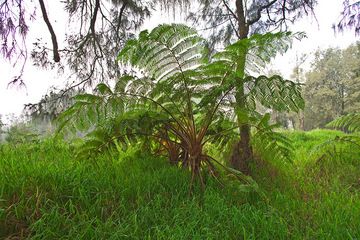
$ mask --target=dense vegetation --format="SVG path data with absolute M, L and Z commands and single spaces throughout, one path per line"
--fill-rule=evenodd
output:
M 313 12 L 316 1 L 268 0 L 242 1 L 177 0 L 173 1 L 110 1 L 102 5 L 100 0 L 65 1 L 64 6 L 71 19 L 78 18 L 80 29 L 66 36 L 68 46 L 60 50 L 43 0 L 39 0 L 42 14 L 52 38 L 54 64 L 47 57 L 48 48 L 37 42 L 31 55 L 37 65 L 65 70 L 60 60 L 67 59 L 67 71 L 77 78 L 66 89 L 51 92 L 38 103 L 24 105 L 30 120 L 42 128 L 40 133 L 35 131 L 23 120 L 4 129 L 0 118 L 0 238 L 11 239 L 296 239 L 356 239 L 360 237 L 359 164 L 360 153 L 359 76 L 359 42 L 345 50 L 331 49 L 316 52 L 311 70 L 304 75 L 301 65 L 306 57 L 302 56 L 294 69 L 293 80 L 288 80 L 277 74 L 265 74 L 266 67 L 276 55 L 284 53 L 307 34 L 287 32 L 287 24 Z M 11 12 L 14 2 L 0 3 L 0 34 L 3 40 L 3 56 L 11 61 L 22 46 L 9 48 L 8 39 L 17 44 L 19 35 L 24 42 L 28 28 L 25 18 L 29 13 L 22 0 L 17 0 L 18 12 Z M 195 29 L 183 24 L 161 24 L 150 31 L 146 30 L 135 36 L 132 32 L 137 30 L 156 5 L 174 13 L 186 10 L 196 1 L 202 11 L 187 13 L 188 20 L 211 31 L 202 35 Z M 354 19 L 360 12 L 349 11 L 360 6 L 359 0 L 352 3 L 345 1 L 341 20 L 335 28 L 355 27 L 358 34 L 357 22 L 344 22 L 347 18 Z M 333 128 L 341 130 L 287 131 L 283 127 L 292 129 Z M 23 67 L 12 82 L 22 84 Z M 17 14 L 20 19 L 17 27 L 12 23 Z
M 78 161 L 74 159 L 74 148 L 63 142 L 52 139 L 46 139 L 36 144 L 6 145 L 1 146 L 0 175 L 0 238 L 69 239 L 222 239 L 352 239 L 360 237 L 360 210 L 359 155 L 348 155 L 342 158 L 319 158 L 308 154 L 315 146 L 327 140 L 345 134 L 335 131 L 318 130 L 309 132 L 299 132 L 285 133 L 294 141 L 296 152 L 294 162 L 288 165 L 274 166 L 263 160 L 258 160 L 254 168 L 258 169 L 254 177 L 258 183 L 261 193 L 255 188 L 242 188 L 237 181 L 228 180 L 226 186 L 222 187 L 212 178 L 207 178 L 207 187 L 204 193 L 196 187 L 192 196 L 188 196 L 189 172 L 173 167 L 163 158 L 154 158 L 135 146 L 124 152 L 113 152 L 112 157 L 97 157 L 96 163 L 89 161 Z

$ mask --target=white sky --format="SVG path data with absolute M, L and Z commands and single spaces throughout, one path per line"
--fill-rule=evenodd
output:
M 354 35 L 353 31 L 335 35 L 332 28 L 332 24 L 337 22 L 342 8 L 342 0 L 320 0 L 315 10 L 316 17 L 318 21 L 310 17 L 301 19 L 289 30 L 296 31 L 303 31 L 307 33 L 308 38 L 294 44 L 294 49 L 289 51 L 286 55 L 276 58 L 273 65 L 273 69 L 278 69 L 285 77 L 289 77 L 295 64 L 296 55 L 304 53 L 313 53 L 317 48 L 339 47 L 344 48 L 358 40 Z M 39 101 L 41 97 L 47 93 L 48 89 L 52 86 L 61 87 L 65 82 L 65 76 L 58 76 L 56 71 L 45 71 L 33 66 L 30 59 L 27 63 L 24 74 L 24 79 L 26 84 L 26 88 L 7 87 L 7 84 L 18 71 L 9 63 L 0 58 L 0 115 L 7 115 L 12 114 L 19 115 L 26 103 Z M 58 1 L 50 1 L 53 3 L 48 8 L 48 14 L 55 30 L 57 34 L 58 39 L 61 49 L 64 34 L 62 34 L 66 29 L 67 18 L 60 14 L 56 14 L 56 10 L 63 7 Z M 38 12 L 38 21 L 33 22 L 30 27 L 30 32 L 27 39 L 29 51 L 31 50 L 32 44 L 36 38 L 42 37 L 44 41 L 48 41 L 50 46 L 51 40 L 45 24 Z M 144 28 L 152 28 L 161 23 L 175 22 L 171 14 L 154 14 L 150 21 L 146 21 Z

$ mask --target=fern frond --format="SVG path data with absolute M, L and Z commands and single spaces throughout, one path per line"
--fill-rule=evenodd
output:
M 301 84 L 295 83 L 291 81 L 283 79 L 281 76 L 275 75 L 271 77 L 263 76 L 263 75 L 256 78 L 250 76 L 245 79 L 246 82 L 248 82 L 248 87 L 249 91 L 248 98 L 253 99 L 253 101 L 257 100 L 265 107 L 273 109 L 280 111 L 292 111 L 297 112 L 304 108 L 305 104 L 304 100 L 301 95 Z
M 292 46 L 292 44 L 295 39 L 300 40 L 307 36 L 302 32 L 297 33 L 285 32 L 280 32 L 276 33 L 256 34 L 250 37 L 246 65 L 246 70 L 249 75 L 252 72 L 257 73 L 261 73 L 265 66 L 274 58 L 279 54 L 283 54 L 289 50 Z
M 291 47 L 294 40 L 297 39 L 299 40 L 307 36 L 303 33 L 280 32 L 278 33 L 255 34 L 248 38 L 240 40 L 226 47 L 225 50 L 214 55 L 214 59 L 218 60 L 227 61 L 229 65 L 237 62 L 239 58 L 246 57 L 245 69 L 247 74 L 249 75 L 254 72 L 259 73 L 264 69 L 265 65 L 269 63 L 277 54 L 282 54 L 286 52 Z M 234 69 L 236 69 L 237 65 L 233 65 Z
M 283 163 L 288 163 L 292 161 L 293 150 L 292 141 L 284 135 L 274 130 L 279 126 L 277 125 L 270 125 L 269 122 L 270 118 L 270 114 L 265 114 L 256 127 L 256 132 L 255 132 L 252 140 L 252 144 L 255 148 L 257 152 L 261 153 L 261 156 L 265 156 L 270 158 L 275 161 L 280 161 Z
M 199 37 L 194 29 L 181 24 L 175 24 L 169 25 L 165 24 L 157 27 L 150 32 L 146 31 L 141 32 L 138 39 L 129 41 L 119 54 L 117 60 L 124 64 L 131 64 L 132 67 L 135 67 L 143 71 L 156 82 L 164 80 L 178 72 L 181 72 L 201 64 L 204 49 L 203 39 Z
M 113 92 L 107 84 L 101 83 L 97 85 L 96 90 L 94 94 L 80 94 L 74 97 L 74 104 L 69 108 L 59 115 L 56 121 L 58 125 L 58 132 L 65 130 L 72 132 L 80 131 L 85 132 L 109 118 L 124 111 L 125 107 L 124 99 Z
M 351 132 L 359 132 L 360 130 L 360 113 L 351 113 L 344 116 L 342 116 L 334 120 L 327 124 L 327 127 L 329 127 L 344 130 Z
M 78 148 L 77 157 L 81 159 L 88 159 L 98 154 L 107 152 L 113 148 L 118 144 L 122 144 L 124 148 L 130 143 L 136 143 L 141 142 L 142 138 L 153 137 L 157 127 L 169 122 L 168 115 L 147 109 L 144 107 L 134 108 L 113 118 L 109 118 L 106 122 L 89 133 L 85 136 L 83 144 Z
M 317 162 L 325 160 L 331 160 L 332 162 L 336 162 L 342 164 L 344 163 L 344 160 L 349 161 L 353 160 L 358 161 L 360 156 L 360 137 L 357 135 L 345 135 L 343 136 L 337 136 L 322 143 L 317 145 L 311 150 L 310 155 L 316 158 Z

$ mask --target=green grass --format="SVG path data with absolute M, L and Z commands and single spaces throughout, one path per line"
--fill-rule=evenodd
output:
M 207 187 L 204 194 L 196 187 L 192 196 L 188 195 L 190 175 L 185 171 L 168 165 L 165 159 L 152 157 L 132 149 L 127 152 L 96 160 L 96 165 L 93 161 L 81 162 L 75 160 L 73 150 L 64 143 L 51 140 L 44 141 L 38 144 L 8 145 L 0 146 L 0 238 L 65 239 L 355 239 L 360 237 L 360 161 L 353 160 L 337 162 L 326 161 L 320 162 L 308 154 L 313 146 L 336 136 L 341 132 L 319 130 L 310 132 L 296 132 L 286 133 L 295 143 L 296 151 L 293 164 L 275 167 L 270 164 L 258 162 L 254 167 L 256 171 L 255 179 L 266 194 L 266 200 L 251 192 L 246 192 L 234 182 L 229 182 L 225 188 L 221 188 L 211 179 L 207 179 Z

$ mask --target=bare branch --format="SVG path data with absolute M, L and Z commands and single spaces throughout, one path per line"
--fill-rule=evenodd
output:
M 222 0 L 222 1 L 226 8 L 233 17 L 237 20 L 238 20 L 238 16 L 233 12 L 226 2 L 226 0 Z
M 45 6 L 43 0 L 39 0 L 40 5 L 43 17 L 44 20 L 46 24 L 51 35 L 52 42 L 53 46 L 53 58 L 55 62 L 59 62 L 60 61 L 60 57 L 58 49 L 58 45 L 56 35 L 50 22 L 47 14 Z
M 272 1 L 267 4 L 263 6 L 260 6 L 257 10 L 256 17 L 248 21 L 248 25 L 250 26 L 255 23 L 259 21 L 261 17 L 261 13 L 264 9 L 268 9 L 271 6 L 277 2 L 277 0 L 274 0 Z

